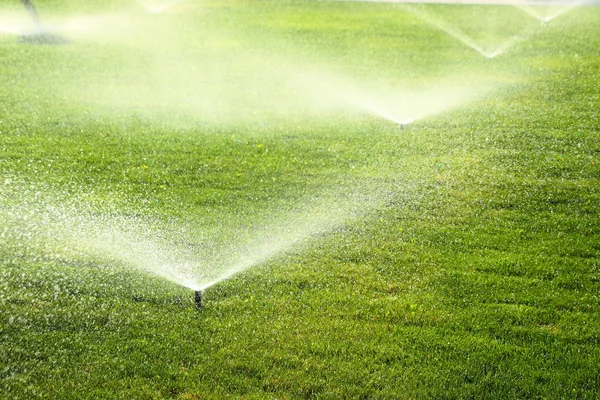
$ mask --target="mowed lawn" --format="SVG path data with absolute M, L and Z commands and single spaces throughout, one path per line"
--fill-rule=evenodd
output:
M 148 14 L 142 6 L 118 0 L 89 2 L 40 0 L 37 9 L 52 31 L 70 40 L 61 46 L 19 44 L 18 35 L 0 34 L 0 398 L 246 399 L 283 398 L 588 398 L 600 397 L 600 28 L 599 7 L 575 8 L 542 26 L 516 7 L 426 5 L 420 9 L 490 45 L 520 36 L 505 53 L 490 61 L 399 4 L 345 2 L 241 1 L 180 2 L 165 14 Z M 194 308 L 192 291 L 121 260 L 90 254 L 67 240 L 45 238 L 43 214 L 61 208 L 102 220 L 118 214 L 180 247 L 199 246 L 199 260 L 211 240 L 234 243 L 302 207 L 313 198 L 334 198 L 341 193 L 356 203 L 345 222 L 313 236 L 205 290 L 203 310 Z M 355 81 L 360 88 L 433 89 L 447 80 L 462 87 L 490 86 L 494 89 L 402 127 L 371 113 L 341 107 L 349 95 L 342 82 Z M 502 19 L 487 32 L 481 21 L 492 16 Z M 313 101 L 299 95 L 307 87 L 319 95 Z M 446 100 L 432 90 L 432 104 Z M 6 12 L 19 13 L 18 3 Z

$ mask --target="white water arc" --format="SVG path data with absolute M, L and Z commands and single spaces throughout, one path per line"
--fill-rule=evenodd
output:
M 108 214 L 95 210 L 79 200 L 65 197 L 58 191 L 46 185 L 29 185 L 11 182 L 13 189 L 0 194 L 0 215 L 4 221 L 4 232 L 0 238 L 0 243 L 7 248 L 14 246 L 36 257 L 59 260 L 101 260 L 105 263 L 141 270 L 194 290 L 202 290 L 245 270 L 258 265 L 324 235 L 375 208 L 385 200 L 386 192 L 375 182 L 369 182 L 331 189 L 319 196 L 311 196 L 300 203 L 272 213 L 267 212 L 261 226 L 238 231 L 234 227 L 220 232 L 216 241 L 210 238 L 209 232 L 217 232 L 214 227 L 208 225 L 206 230 L 173 228 L 150 218 L 124 215 L 119 213 Z
M 514 4 L 515 7 L 525 13 L 542 23 L 547 23 L 564 14 L 578 7 L 587 5 L 590 1 L 582 0 L 574 0 L 576 1 L 546 2 L 537 5 L 536 2 L 532 2 L 521 4 Z
M 418 89 L 394 91 L 390 93 L 365 92 L 360 96 L 355 97 L 355 106 L 370 113 L 402 126 L 433 116 L 443 113 L 485 96 L 493 91 L 493 85 L 480 82 L 477 86 L 449 80 L 451 81 L 433 83 Z
M 472 37 L 468 35 L 461 30 L 451 25 L 443 19 L 435 16 L 430 13 L 425 12 L 418 7 L 410 6 L 406 6 L 408 10 L 421 19 L 431 25 L 451 36 L 487 59 L 492 59 L 507 52 L 508 50 L 529 39 L 536 34 L 537 28 L 528 28 L 526 27 L 517 33 L 513 33 L 508 39 L 504 40 L 499 44 L 492 47 L 485 47 Z
M 472 38 L 460 30 L 450 25 L 442 19 L 434 16 L 430 13 L 427 13 L 419 9 L 419 7 L 408 7 L 411 13 L 412 13 L 424 21 L 446 33 L 486 58 L 490 58 L 487 52 Z

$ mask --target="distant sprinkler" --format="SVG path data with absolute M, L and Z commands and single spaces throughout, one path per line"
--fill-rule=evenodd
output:
M 42 27 L 41 26 L 37 13 L 33 4 L 30 0 L 21 0 L 22 3 L 25 8 L 30 15 L 35 24 L 38 29 Z
M 499 50 L 495 51 L 486 55 L 487 60 L 488 59 L 492 59 L 496 57 L 501 54 L 502 54 L 502 50 Z
M 200 290 L 196 290 L 195 293 L 195 304 L 197 309 L 200 310 L 202 307 L 202 299 L 201 292 Z
M 400 121 L 396 121 L 400 129 L 405 129 L 407 125 L 415 121 L 415 118 L 410 118 Z
M 21 36 L 21 42 L 25 43 L 38 44 L 62 44 L 66 43 L 66 40 L 58 36 L 48 33 L 42 26 L 40 21 L 36 10 L 31 0 L 21 0 L 23 5 L 31 17 L 36 27 L 34 33 L 26 34 Z

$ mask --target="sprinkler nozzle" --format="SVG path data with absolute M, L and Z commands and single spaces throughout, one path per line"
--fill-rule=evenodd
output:
M 196 291 L 195 292 L 195 304 L 197 309 L 201 309 L 202 305 L 202 299 L 201 292 L 202 291 L 198 290 Z

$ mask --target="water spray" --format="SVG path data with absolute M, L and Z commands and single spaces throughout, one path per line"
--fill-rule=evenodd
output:
M 52 34 L 46 31 L 43 27 L 41 23 L 34 5 L 31 0 L 20 0 L 32 19 L 35 25 L 35 31 L 31 33 L 22 35 L 21 40 L 22 43 L 39 44 L 62 44 L 66 43 L 66 40 L 58 36 Z

